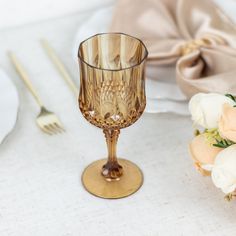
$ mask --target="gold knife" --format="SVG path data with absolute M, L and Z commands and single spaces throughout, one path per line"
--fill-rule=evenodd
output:
M 41 43 L 47 54 L 51 60 L 52 62 L 58 70 L 61 75 L 67 83 L 71 89 L 75 94 L 77 97 L 79 93 L 79 90 L 75 83 L 71 77 L 68 71 L 65 67 L 64 65 L 57 55 L 55 51 L 50 45 L 47 40 L 43 39 L 42 38 Z

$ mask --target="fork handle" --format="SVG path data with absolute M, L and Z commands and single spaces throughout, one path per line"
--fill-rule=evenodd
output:
M 15 54 L 11 52 L 8 53 L 10 59 L 16 70 L 27 87 L 33 96 L 40 107 L 43 107 L 43 104 L 38 94 L 33 86 L 33 85 L 29 78 L 27 73 L 24 68 L 19 61 Z
M 43 39 L 42 38 L 41 43 L 42 45 L 48 55 L 53 63 L 60 73 L 61 75 L 67 83 L 71 89 L 75 94 L 77 96 L 79 92 L 78 88 L 72 79 L 70 75 L 65 67 L 62 62 L 57 55 L 55 51 L 49 44 L 47 40 Z

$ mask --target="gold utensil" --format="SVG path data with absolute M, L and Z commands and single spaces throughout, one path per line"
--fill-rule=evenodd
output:
M 145 87 L 145 64 L 148 53 L 146 48 L 140 40 L 125 34 L 119 33 L 108 33 L 106 34 L 98 34 L 84 41 L 80 44 L 78 53 L 80 69 L 80 83 L 79 106 L 84 117 L 92 124 L 102 129 L 105 135 L 108 151 L 108 158 L 96 161 L 89 165 L 84 171 L 82 177 L 83 184 L 87 191 L 96 196 L 104 198 L 120 198 L 128 196 L 137 191 L 141 186 L 143 182 L 143 176 L 141 170 L 133 163 L 124 159 L 117 158 L 116 149 L 120 129 L 128 127 L 137 121 L 143 113 L 146 104 Z
M 40 112 L 36 119 L 36 123 L 37 123 L 41 130 L 50 135 L 58 133 L 64 131 L 62 124 L 58 118 L 54 113 L 47 110 L 43 104 L 42 101 L 37 93 L 30 80 L 27 73 L 21 64 L 16 56 L 11 52 L 9 52 L 9 56 L 13 65 L 23 81 L 33 96 L 40 107 Z
M 43 39 L 42 38 L 41 43 L 47 54 L 51 60 L 52 62 L 58 70 L 59 71 L 61 75 L 69 86 L 74 93 L 75 93 L 76 97 L 78 96 L 79 92 L 78 88 L 71 77 L 69 73 L 65 67 L 62 62 L 57 55 L 55 51 L 49 44 L 47 40 Z

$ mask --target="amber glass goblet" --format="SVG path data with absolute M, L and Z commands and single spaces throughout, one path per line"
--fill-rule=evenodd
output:
M 148 53 L 144 44 L 138 39 L 122 33 L 108 33 L 104 34 L 98 34 L 84 41 L 80 44 L 78 53 L 80 69 L 80 83 L 79 106 L 84 117 L 92 124 L 102 129 L 105 135 L 108 151 L 108 158 L 96 161 L 89 165 L 84 171 L 82 177 L 83 184 L 86 190 L 96 196 L 104 198 L 120 198 L 125 197 L 137 191 L 141 186 L 143 182 L 143 176 L 141 170 L 133 163 L 124 159 L 118 159 L 116 153 L 116 147 L 119 134 L 121 128 L 125 128 L 137 121 L 143 112 L 146 104 L 145 87 L 145 64 Z

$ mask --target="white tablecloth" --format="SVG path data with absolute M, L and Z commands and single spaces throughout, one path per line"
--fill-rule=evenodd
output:
M 79 111 L 76 99 L 47 58 L 38 41 L 42 37 L 48 38 L 70 70 L 73 77 L 78 80 L 78 69 L 71 55 L 74 36 L 79 24 L 85 21 L 90 13 L 80 14 L 27 26 L 0 31 L 0 51 L 1 65 L 13 79 L 19 91 L 21 103 L 19 112 L 19 116 L 15 129 L 0 147 L 0 236 L 9 236 L 131 236 L 170 236 L 198 236 L 202 235 L 215 236 L 231 236 L 236 234 L 235 213 L 235 202 L 228 203 L 223 198 L 223 194 L 214 187 L 210 179 L 202 177 L 194 170 L 192 162 L 188 154 L 187 143 L 192 136 L 191 122 L 189 118 L 168 114 L 156 115 L 144 114 L 138 122 L 129 128 L 122 130 L 118 147 L 119 156 L 126 158 L 138 164 L 143 171 L 145 179 L 143 187 L 135 194 L 127 198 L 116 200 L 106 200 L 97 198 L 84 191 L 80 179 L 83 169 L 94 160 L 107 156 L 105 142 L 102 132 L 85 121 Z M 37 106 L 10 64 L 6 54 L 7 49 L 14 51 L 27 68 L 31 78 L 48 107 L 59 115 L 66 128 L 66 134 L 54 136 L 47 136 L 38 129 L 35 123 L 35 117 L 38 111 Z
M 54 18 L 57 17 L 61 17 L 69 14 L 82 13 L 94 9 L 96 10 L 109 5 L 114 4 L 115 0 L 54 0 L 39 0 L 41 1 L 35 0 L 0 0 L 0 29 L 31 23 Z

